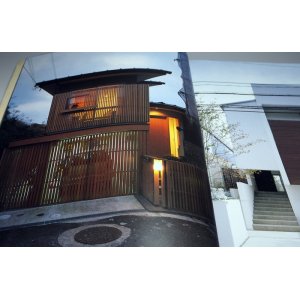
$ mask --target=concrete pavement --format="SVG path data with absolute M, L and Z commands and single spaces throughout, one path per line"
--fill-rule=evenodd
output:
M 144 207 L 139 202 L 133 195 L 128 196 L 122 196 L 98 199 L 74 202 L 33 208 L 23 209 L 1 212 L 0 215 L 0 229 L 8 228 L 26 225 L 40 224 L 82 217 L 102 215 L 127 211 L 145 211 Z

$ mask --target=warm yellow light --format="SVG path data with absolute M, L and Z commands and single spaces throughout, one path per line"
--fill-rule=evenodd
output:
M 166 116 L 164 114 L 158 111 L 152 110 L 150 112 L 150 116 Z
M 160 160 L 154 159 L 154 162 L 153 167 L 154 171 L 162 171 L 163 169 L 163 167 L 162 160 Z
M 169 128 L 170 144 L 171 156 L 178 157 L 179 157 L 179 134 L 177 128 L 179 127 L 179 123 L 178 119 L 174 118 L 169 118 Z

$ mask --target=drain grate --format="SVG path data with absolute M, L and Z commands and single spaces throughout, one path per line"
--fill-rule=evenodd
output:
M 80 243 L 92 245 L 109 243 L 121 237 L 122 233 L 119 229 L 112 227 L 104 226 L 98 227 L 88 228 L 81 231 L 74 235 L 74 240 Z

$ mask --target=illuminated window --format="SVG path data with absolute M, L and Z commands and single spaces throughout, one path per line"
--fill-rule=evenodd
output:
M 98 93 L 97 102 L 97 108 L 95 116 L 95 118 L 101 118 L 110 117 L 116 114 L 118 104 L 119 88 L 117 87 L 111 87 L 107 88 L 103 88 L 99 89 Z
M 169 118 L 169 128 L 170 144 L 171 156 L 178 157 L 179 157 L 179 153 L 180 139 L 178 130 L 179 126 L 179 122 L 178 119 L 174 118 Z
M 82 96 L 78 96 L 72 97 L 67 99 L 67 102 L 66 109 L 74 109 L 83 108 L 91 105 L 90 101 L 88 101 L 88 96 L 86 95 L 80 95 Z

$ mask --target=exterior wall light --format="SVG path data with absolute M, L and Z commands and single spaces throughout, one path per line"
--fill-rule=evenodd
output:
M 163 167 L 162 160 L 160 160 L 154 159 L 153 167 L 154 171 L 162 171 L 163 169 Z

